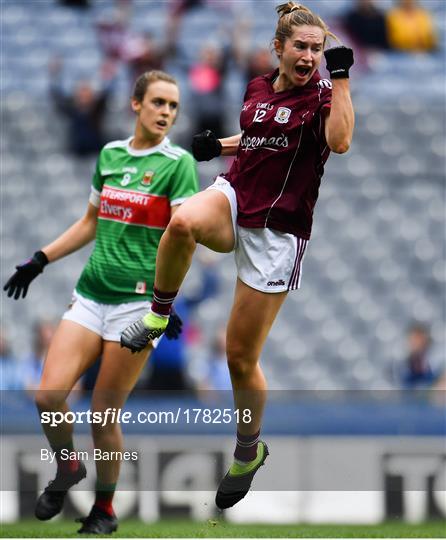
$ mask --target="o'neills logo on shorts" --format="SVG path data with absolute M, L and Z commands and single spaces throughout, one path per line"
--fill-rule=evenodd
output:
M 281 279 L 276 281 L 271 281 L 267 282 L 267 286 L 269 287 L 278 286 L 283 286 L 285 285 L 285 281 Z
M 242 136 L 240 142 L 240 146 L 246 151 L 251 150 L 255 150 L 261 148 L 270 150 L 277 151 L 281 148 L 288 148 L 288 140 L 287 136 L 282 133 L 279 137 L 256 137 Z

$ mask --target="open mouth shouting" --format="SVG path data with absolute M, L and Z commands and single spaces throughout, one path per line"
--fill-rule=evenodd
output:
M 311 66 L 297 65 L 295 67 L 295 71 L 299 78 L 307 78 L 310 73 L 312 69 Z
M 165 129 L 167 127 L 168 123 L 166 120 L 161 120 L 163 119 L 156 121 L 156 125 L 162 129 Z

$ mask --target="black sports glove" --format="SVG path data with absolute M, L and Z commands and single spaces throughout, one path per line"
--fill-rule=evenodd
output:
M 353 51 L 352 49 L 344 46 L 339 46 L 326 50 L 324 53 L 326 60 L 326 67 L 330 74 L 331 79 L 349 78 L 349 68 L 354 64 Z
M 212 159 L 221 155 L 222 150 L 222 146 L 220 142 L 212 131 L 207 130 L 198 134 L 193 137 L 192 147 L 192 151 L 193 155 L 197 161 L 208 161 Z
M 181 318 L 176 312 L 172 306 L 168 324 L 164 332 L 165 337 L 170 340 L 174 339 L 178 339 L 180 334 L 182 333 L 182 327 L 183 323 Z
M 22 298 L 25 298 L 31 281 L 37 277 L 41 272 L 42 274 L 44 267 L 49 263 L 47 256 L 41 250 L 34 253 L 33 257 L 24 263 L 16 266 L 17 271 L 14 274 L 7 282 L 2 289 L 7 291 L 8 297 L 14 296 L 15 300 L 19 299 L 22 293 Z

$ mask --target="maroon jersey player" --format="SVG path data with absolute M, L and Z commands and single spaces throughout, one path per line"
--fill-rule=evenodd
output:
M 172 303 L 187 273 L 197 242 L 219 252 L 235 251 L 237 278 L 234 302 L 227 328 L 227 356 L 233 389 L 235 406 L 240 411 L 250 411 L 246 417 L 239 416 L 234 462 L 218 487 L 216 503 L 219 508 L 230 508 L 246 495 L 256 472 L 268 455 L 267 445 L 259 439 L 267 384 L 258 362 L 263 344 L 288 291 L 299 288 L 304 253 L 311 231 L 313 210 L 316 202 L 324 165 L 330 151 L 343 154 L 349 148 L 353 132 L 354 114 L 350 96 L 348 72 L 353 63 L 353 51 L 345 46 L 324 50 L 329 32 L 324 22 L 307 8 L 292 1 L 277 7 L 279 17 L 273 46 L 279 59 L 279 69 L 249 82 L 241 113 L 241 134 L 219 140 L 210 130 L 194 136 L 193 153 L 198 160 L 208 160 L 219 155 L 236 155 L 229 173 L 218 177 L 212 186 L 187 200 L 175 214 L 161 240 L 158 252 L 153 304 L 150 312 L 127 328 L 121 336 L 121 344 L 135 351 L 141 350 L 166 327 Z M 321 80 L 318 69 L 324 53 L 331 80 Z
M 272 73 L 252 80 L 248 86 L 245 96 L 240 118 L 242 132 L 236 158 L 229 172 L 222 176 L 228 180 L 236 192 L 238 207 L 237 224 L 247 228 L 268 228 L 309 239 L 311 231 L 312 211 L 316 202 L 320 180 L 330 151 L 324 135 L 325 113 L 331 102 L 331 81 L 322 78 L 316 71 L 306 85 L 279 92 L 274 92 L 274 82 L 279 74 L 277 70 Z

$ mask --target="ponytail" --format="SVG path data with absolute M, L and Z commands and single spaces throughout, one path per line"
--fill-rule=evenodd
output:
M 294 26 L 300 26 L 305 25 L 312 26 L 316 26 L 322 29 L 324 34 L 324 46 L 328 37 L 332 38 L 339 42 L 340 41 L 335 34 L 329 31 L 328 27 L 324 21 L 319 16 L 315 14 L 308 8 L 302 4 L 291 1 L 286 3 L 278 5 L 276 9 L 279 17 L 274 38 L 278 40 L 283 45 L 286 39 L 292 35 Z

